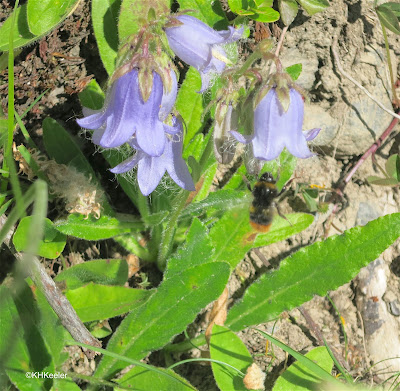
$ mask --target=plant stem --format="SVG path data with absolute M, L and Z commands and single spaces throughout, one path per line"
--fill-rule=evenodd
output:
M 158 255 L 157 263 L 160 270 L 164 270 L 166 266 L 166 261 L 168 257 L 172 247 L 176 227 L 178 219 L 185 205 L 190 192 L 186 190 L 182 190 L 177 197 L 175 205 L 169 217 L 169 219 L 162 236 L 160 247 Z
M 395 103 L 396 108 L 398 105 L 398 101 L 396 92 L 395 87 L 395 82 L 394 78 L 392 65 L 389 46 L 386 30 L 386 29 L 382 22 L 380 16 L 379 18 L 384 38 L 388 66 L 389 70 L 391 87 L 392 93 L 392 98 Z

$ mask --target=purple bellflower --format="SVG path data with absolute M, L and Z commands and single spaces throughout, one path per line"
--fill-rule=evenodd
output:
M 234 137 L 241 143 L 252 143 L 253 154 L 255 158 L 263 160 L 272 160 L 278 157 L 285 146 L 291 154 L 299 158 L 308 158 L 314 155 L 308 148 L 307 141 L 310 141 L 318 135 L 320 129 L 313 129 L 307 132 L 302 131 L 304 111 L 304 104 L 302 96 L 298 91 L 293 88 L 289 89 L 290 103 L 288 110 L 285 112 L 280 102 L 275 88 L 269 89 L 269 91 L 256 107 L 254 114 L 254 134 L 250 136 L 245 136 L 235 131 L 231 131 Z
M 173 83 L 170 91 L 166 93 L 160 75 L 153 71 L 153 79 L 152 88 L 149 99 L 145 102 L 142 96 L 139 85 L 138 70 L 134 69 L 116 80 L 107 94 L 104 108 L 99 111 L 89 111 L 93 114 L 77 120 L 78 124 L 84 128 L 95 130 L 92 137 L 94 143 L 104 148 L 111 148 L 118 147 L 127 142 L 135 135 L 138 147 L 150 156 L 161 156 L 165 146 L 165 132 L 172 134 L 176 131 L 162 122 L 171 111 L 175 102 L 177 91 L 177 80 L 174 72 L 170 71 Z
M 145 197 L 153 192 L 159 183 L 166 171 L 174 181 L 178 185 L 185 190 L 194 191 L 195 187 L 191 176 L 185 162 L 182 157 L 182 142 L 183 138 L 182 125 L 180 121 L 174 118 L 175 123 L 174 127 L 177 131 L 173 136 L 164 135 L 165 147 L 163 154 L 159 156 L 153 156 L 149 155 L 142 150 L 138 144 L 136 139 L 132 139 L 129 143 L 136 151 L 134 156 L 126 160 L 110 170 L 112 172 L 116 174 L 124 173 L 132 169 L 137 165 L 137 177 L 140 190 Z
M 217 31 L 213 29 L 193 16 L 185 15 L 180 15 L 175 17 L 181 24 L 176 26 L 164 28 L 167 36 L 169 44 L 175 54 L 188 64 L 194 67 L 200 72 L 202 82 L 201 93 L 208 88 L 212 73 L 222 73 L 226 65 L 229 61 L 225 51 L 223 45 L 236 41 L 241 38 L 244 29 L 243 28 L 237 30 L 229 25 L 229 30 L 221 31 Z

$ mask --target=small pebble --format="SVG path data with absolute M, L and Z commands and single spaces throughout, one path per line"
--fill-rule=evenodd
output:
M 389 311 L 390 311 L 392 315 L 397 316 L 397 317 L 400 316 L 400 304 L 398 300 L 394 300 L 394 301 L 389 302 Z

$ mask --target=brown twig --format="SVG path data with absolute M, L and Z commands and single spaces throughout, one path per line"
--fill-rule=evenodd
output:
M 60 319 L 62 324 L 69 332 L 75 341 L 98 347 L 102 346 L 100 341 L 92 336 L 80 319 L 71 304 L 54 283 L 53 279 L 49 277 L 43 266 L 35 256 L 30 256 L 29 263 L 28 273 L 34 283 L 42 292 L 45 296 L 49 304 Z M 16 252 L 11 243 L 12 229 L 7 235 L 5 243 L 9 248 L 19 262 L 24 262 L 24 254 Z M 0 230 L 6 222 L 6 218 L 3 214 L 0 218 Z M 86 351 L 85 353 L 88 358 L 93 358 L 96 353 L 92 351 Z
M 282 46 L 283 44 L 284 38 L 286 33 L 288 29 L 288 26 L 285 26 L 282 30 L 276 49 L 275 54 L 276 57 L 278 57 Z
M 367 90 L 343 69 L 337 50 L 338 46 L 338 37 L 336 33 L 333 39 L 331 48 L 337 70 L 346 78 L 352 82 L 383 110 L 394 117 L 389 125 L 376 142 L 373 143 L 347 174 L 337 187 L 335 191 L 337 196 L 343 197 L 343 191 L 346 185 L 350 182 L 351 178 L 368 157 L 374 154 L 381 145 L 384 140 L 389 136 L 400 119 L 400 115 L 389 109 L 388 109 L 380 102 L 370 94 L 368 90 Z M 339 209 L 338 203 L 336 201 L 329 217 L 328 226 L 332 223 L 333 217 Z M 329 229 L 328 227 L 325 236 L 327 236 Z
M 347 363 L 340 355 L 336 349 L 329 345 L 327 341 L 325 340 L 319 327 L 313 320 L 309 313 L 308 312 L 303 306 L 297 307 L 305 319 L 310 329 L 314 334 L 316 337 L 319 344 L 319 345 L 323 346 L 327 345 L 332 352 L 336 359 L 340 364 L 341 365 L 348 370 L 349 368 L 348 364 Z
M 374 154 L 381 145 L 384 140 L 388 137 L 393 130 L 394 126 L 399 122 L 397 115 L 391 122 L 387 129 L 386 129 L 375 143 L 364 153 L 351 170 L 346 176 L 339 187 L 342 192 L 344 188 L 358 169 L 370 155 Z

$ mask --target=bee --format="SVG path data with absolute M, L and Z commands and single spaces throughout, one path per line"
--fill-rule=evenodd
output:
M 270 172 L 266 172 L 261 175 L 259 179 L 255 184 L 252 190 L 248 183 L 248 188 L 252 191 L 253 199 L 250 209 L 250 224 L 255 231 L 265 233 L 269 231 L 274 217 L 274 208 L 276 208 L 279 214 L 287 220 L 280 212 L 278 206 L 275 201 L 286 189 L 285 187 L 279 192 L 276 185 L 276 181 Z

